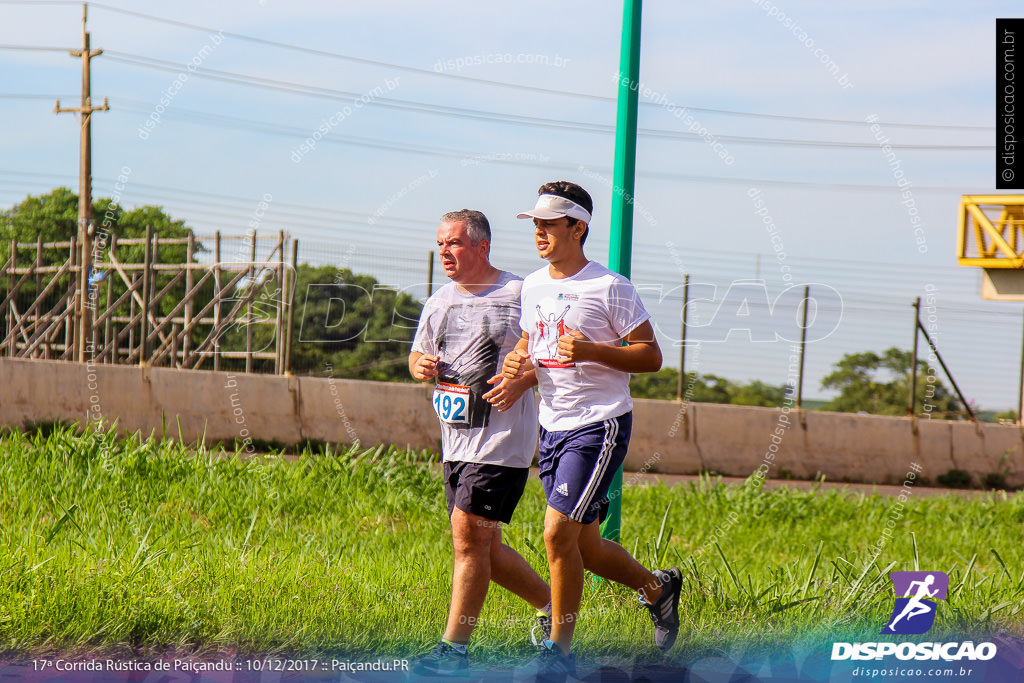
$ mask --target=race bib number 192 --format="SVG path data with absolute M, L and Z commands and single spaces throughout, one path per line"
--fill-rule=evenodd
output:
M 434 409 L 441 420 L 450 424 L 459 425 L 469 425 L 469 409 L 470 387 L 461 385 L 450 384 L 438 381 L 435 388 L 432 401 Z

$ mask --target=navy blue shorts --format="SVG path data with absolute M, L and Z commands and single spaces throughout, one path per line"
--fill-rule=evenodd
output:
M 598 519 L 602 506 L 606 501 L 611 480 L 625 459 L 631 432 L 632 416 L 630 411 L 622 416 L 564 431 L 548 431 L 541 427 L 539 455 L 540 477 L 549 506 L 578 522 L 588 524 Z

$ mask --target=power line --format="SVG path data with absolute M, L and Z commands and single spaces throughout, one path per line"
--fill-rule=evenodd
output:
M 432 76 L 473 83 L 505 87 L 551 95 L 569 96 L 597 101 L 615 101 L 608 97 L 502 82 L 402 65 L 352 56 L 286 43 L 196 25 L 96 3 L 88 3 L 95 7 L 113 12 L 208 33 L 218 33 L 234 39 L 324 57 Z
M 852 275 L 875 273 L 893 278 L 903 277 L 894 273 L 913 265 L 840 259 L 818 258 L 808 263 L 795 256 L 790 260 L 796 268 L 807 270 L 806 277 L 812 277 L 819 261 L 832 274 L 838 269 L 849 268 L 853 271 Z M 164 195 L 192 206 L 196 204 L 194 197 L 199 196 L 242 204 L 241 210 L 245 211 L 253 206 L 254 199 L 214 193 L 197 190 L 148 185 L 133 181 L 132 187 L 152 190 L 147 196 Z M 287 209 L 293 217 L 298 211 L 313 214 L 322 213 L 324 217 L 308 216 L 312 220 L 330 221 L 334 225 L 364 226 L 369 214 L 364 212 L 353 212 L 335 208 L 290 204 L 275 200 L 274 205 Z M 692 274 L 703 277 L 700 273 L 704 269 L 716 270 L 724 263 L 732 263 L 734 268 L 743 268 L 751 265 L 747 260 L 757 255 L 753 252 L 741 255 L 732 252 L 690 248 L 680 245 L 686 255 L 699 259 L 701 267 Z M 389 215 L 374 226 L 378 229 L 407 229 L 411 227 L 432 226 L 433 222 L 420 219 Z M 640 244 L 635 246 L 639 255 L 646 260 L 654 256 L 664 256 L 663 250 Z M 34 176 L 42 178 L 67 178 L 64 176 L 17 171 L 0 171 L 0 175 L 16 177 Z M 319 231 L 331 229 L 331 226 L 313 225 L 296 221 L 292 218 L 289 224 Z M 7 181 L 7 185 L 33 186 L 25 181 Z M 97 178 L 101 183 L 113 184 L 113 179 Z M 248 217 L 227 215 L 244 223 Z M 934 268 L 929 266 L 917 266 L 922 270 L 934 272 Z M 356 220 L 338 220 L 338 215 L 349 216 Z M 715 259 L 715 267 L 708 266 L 708 256 Z M 209 215 L 209 212 L 192 210 L 197 215 Z M 396 222 L 411 224 L 407 226 L 391 225 Z M 659 272 L 656 267 L 651 274 Z
M 161 116 L 165 118 L 174 118 L 202 125 L 212 125 L 239 130 L 239 124 L 244 124 L 248 129 L 266 134 L 283 136 L 301 141 L 310 136 L 310 131 L 266 121 L 261 121 L 192 110 L 179 109 L 166 112 Z M 322 137 L 319 142 L 326 142 L 417 154 L 445 157 L 463 160 L 478 159 L 483 156 L 479 153 L 407 143 L 398 144 L 387 141 L 364 137 L 344 136 L 333 134 Z M 503 159 L 496 162 L 525 166 L 539 166 L 545 168 L 559 168 L 557 164 L 541 164 L 525 161 Z M 136 101 L 126 100 L 114 100 L 118 102 L 134 102 L 122 108 L 126 111 L 134 111 L 148 114 L 151 110 Z M 561 168 L 565 170 L 575 170 L 577 166 L 562 163 Z
M 344 136 L 333 134 L 321 138 L 320 142 L 348 145 L 406 153 L 444 157 L 462 160 L 480 160 L 492 163 L 577 172 L 581 169 L 579 164 L 509 159 L 489 159 L 487 154 L 404 143 L 400 144 L 364 137 Z M 822 183 L 773 179 L 735 178 L 716 176 L 700 176 L 667 172 L 637 171 L 638 176 L 664 180 L 711 184 L 729 184 L 734 185 L 792 187 L 809 190 L 853 192 L 873 191 L 894 192 L 894 185 Z M 300 140 L 309 135 L 307 131 L 274 123 L 183 109 L 164 112 L 163 118 L 178 119 L 200 125 L 210 125 L 237 130 L 244 128 L 266 134 L 287 137 L 297 136 Z M 936 186 L 914 186 L 915 192 L 922 193 L 963 194 L 963 188 Z M 127 104 L 134 101 L 115 98 L 119 113 L 134 111 L 148 114 L 151 110 Z M 589 171 L 596 172 L 610 177 L 611 169 L 604 167 L 588 167 Z
M 11 45 L 0 45 L 0 49 L 9 50 L 41 51 L 49 51 L 65 53 L 69 52 L 69 48 L 37 46 Z
M 449 79 L 541 93 L 548 95 L 565 96 L 615 104 L 616 99 L 611 97 L 490 80 L 373 60 L 230 32 L 222 32 L 226 36 L 243 41 L 325 57 Z M 697 107 L 682 107 L 689 110 L 723 115 L 797 121 L 830 124 L 865 126 L 863 121 L 756 113 Z M 96 8 L 207 33 L 220 33 L 221 29 L 206 27 L 97 3 L 88 3 Z M 895 127 L 952 130 L 992 131 L 995 127 L 889 122 L 876 122 L 887 127 Z M 659 104 L 651 102 L 640 102 L 642 106 L 662 108 Z M 1 5 L 8 0 L 0 0 Z
M 436 71 L 347 55 L 220 30 L 191 24 L 97 3 L 87 3 L 94 7 L 112 12 L 208 33 L 221 33 L 226 36 L 243 41 L 320 56 L 415 73 L 473 83 L 540 93 L 546 95 L 563 96 L 614 104 L 615 98 L 604 96 L 504 82 Z M 677 109 L 719 115 L 833 125 L 865 126 L 863 121 L 828 118 L 747 112 L 714 108 L 674 105 Z M 968 126 L 964 125 L 887 122 L 876 122 L 880 125 L 892 128 L 974 131 L 993 131 L 993 126 Z M 0 4 L 32 4 L 77 5 L 77 2 L 64 2 L 59 0 L 43 3 L 18 0 L 0 0 Z M 664 105 L 654 102 L 640 102 L 640 106 L 662 109 Z
M 8 94 L 0 93 L 0 99 L 15 99 L 38 100 L 44 100 L 67 99 L 74 96 L 72 95 L 54 95 L 36 94 L 14 93 Z
M 493 122 L 540 126 L 558 129 L 586 130 L 590 132 L 607 133 L 611 128 L 603 124 L 592 124 L 492 112 L 381 97 L 376 97 L 366 104 L 401 110 L 483 120 Z M 246 86 L 323 99 L 350 101 L 358 100 L 363 94 L 235 73 L 205 68 L 194 70 L 190 75 Z M 174 72 L 182 72 L 182 65 L 108 49 L 106 53 L 114 61 L 138 67 Z
M 745 112 L 729 110 L 693 107 L 682 107 L 687 110 L 730 116 L 783 120 L 821 124 L 854 126 L 862 127 L 867 124 L 863 121 L 814 117 Z M 987 132 L 993 131 L 995 127 L 987 126 L 975 126 L 943 124 L 902 123 L 876 121 L 872 123 L 889 128 L 925 129 L 944 130 L 976 131 Z M 641 102 L 642 105 L 659 106 L 654 103 Z
M 400 110 L 518 125 L 525 125 L 562 130 L 569 130 L 607 135 L 615 133 L 613 125 L 493 112 L 377 96 L 365 102 L 366 106 L 377 106 Z M 250 87 L 273 90 L 303 96 L 335 100 L 358 101 L 368 94 L 358 93 L 201 67 L 190 75 Z M 767 138 L 747 136 L 717 135 L 715 139 L 734 144 L 843 149 L 879 149 L 876 143 Z M 111 60 L 137 67 L 172 72 L 182 72 L 182 66 L 173 62 L 108 49 L 104 52 Z M 892 149 L 926 151 L 992 151 L 995 145 L 926 145 L 893 143 L 889 145 Z M 640 128 L 637 135 L 658 139 L 669 139 L 692 142 L 705 142 L 704 138 L 694 133 L 657 129 Z
M 863 278 L 864 274 L 884 275 L 888 284 L 878 286 L 890 288 L 891 283 L 903 279 L 910 286 L 919 283 L 920 276 L 902 273 L 907 269 L 916 269 L 933 276 L 937 273 L 935 266 L 835 258 L 815 257 L 811 259 L 793 257 L 788 260 L 794 268 L 808 271 L 806 276 L 812 276 L 816 270 L 825 269 L 827 275 L 834 277 L 840 274 L 845 278 Z M 143 198 L 165 197 L 192 205 L 211 205 L 217 208 L 225 208 L 224 203 L 238 204 L 238 213 L 199 211 L 200 215 L 216 215 L 236 219 L 244 224 L 256 202 L 255 198 L 190 189 L 153 185 L 133 181 L 130 187 L 150 190 Z M 364 226 L 369 214 L 334 208 L 289 203 L 274 199 L 273 206 L 288 210 L 290 224 L 324 230 L 340 225 Z M 751 266 L 749 259 L 756 256 L 755 252 L 740 254 L 732 251 L 685 247 L 681 245 L 683 252 L 699 261 L 702 269 L 718 272 L 724 269 L 735 271 Z M 387 215 L 373 227 L 400 230 L 418 229 L 434 225 L 434 221 L 408 217 Z M 654 276 L 665 273 L 652 259 L 664 256 L 664 250 L 651 245 L 637 244 L 636 249 L 638 260 L 645 263 L 644 270 Z M 16 178 L 31 177 L 50 179 L 71 180 L 70 176 L 19 171 L 0 170 L 0 175 Z M 307 220 L 327 222 L 332 225 L 316 225 L 295 221 L 295 215 Z M 114 183 L 113 178 L 97 177 L 96 182 L 110 185 Z M 5 185 L 33 185 L 28 181 L 5 181 Z M 219 200 L 219 204 L 197 201 L 196 196 Z M 338 215 L 350 217 L 355 220 L 338 219 Z M 700 272 L 690 274 L 701 277 Z

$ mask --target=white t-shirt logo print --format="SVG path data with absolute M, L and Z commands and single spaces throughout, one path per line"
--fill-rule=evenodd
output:
M 572 305 L 565 305 L 560 312 L 552 311 L 546 314 L 543 308 L 550 308 L 553 302 L 546 300 L 536 306 L 538 320 L 536 324 L 540 338 L 539 343 L 545 354 L 545 360 L 556 360 L 558 356 L 558 338 L 565 334 L 566 327 L 564 320 Z M 555 304 L 556 311 L 559 304 Z

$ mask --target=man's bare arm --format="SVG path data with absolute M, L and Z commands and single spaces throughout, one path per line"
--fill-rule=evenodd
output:
M 662 353 L 655 337 L 653 328 L 650 321 L 646 321 L 625 336 L 626 345 L 620 346 L 593 342 L 578 330 L 567 330 L 567 334 L 560 336 L 558 344 L 559 360 L 566 362 L 587 361 L 597 362 L 617 370 L 630 373 L 656 372 L 662 367 Z

